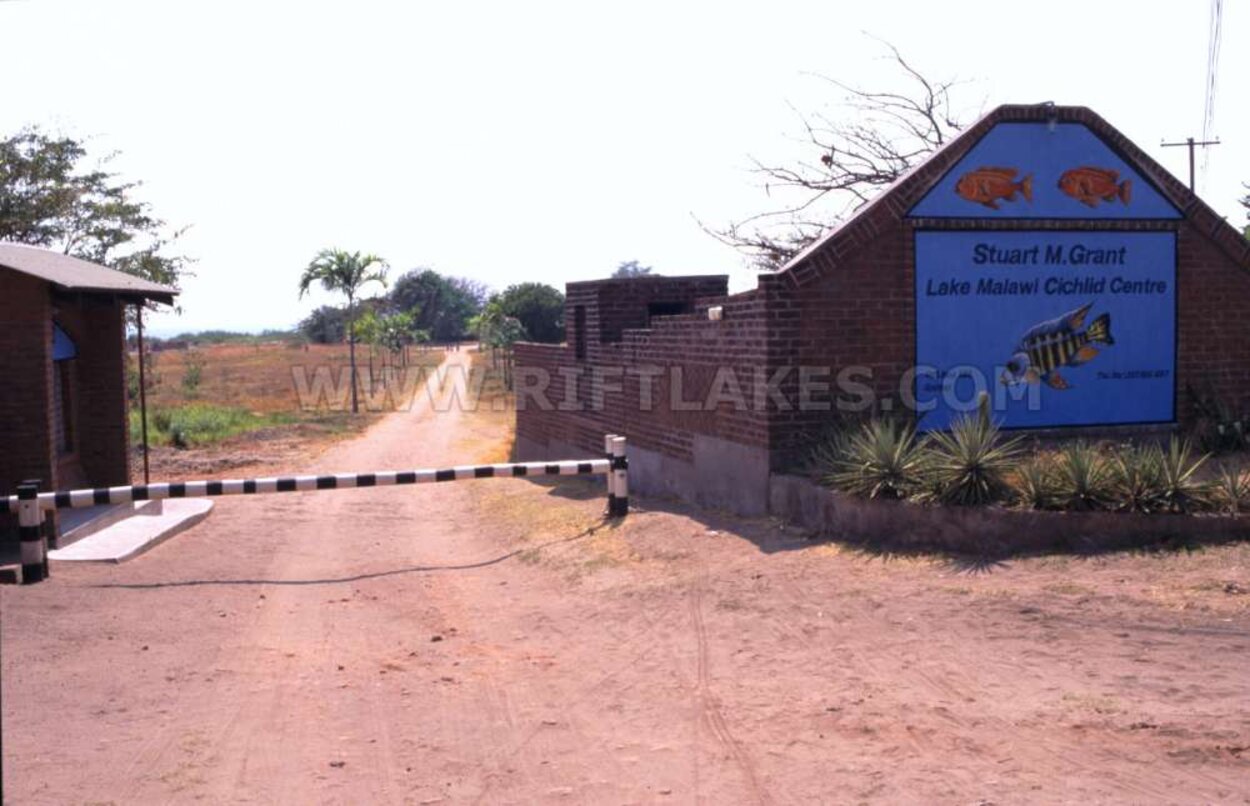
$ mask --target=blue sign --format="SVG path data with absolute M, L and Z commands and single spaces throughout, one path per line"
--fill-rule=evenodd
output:
M 1051 127 L 1043 123 L 1000 123 L 990 130 L 909 212 L 910 217 L 950 218 L 1061 219 L 1180 219 L 1180 212 L 1085 125 L 1068 123 Z
M 980 390 L 989 393 L 997 421 L 1010 428 L 1054 427 L 1167 422 L 1175 420 L 1176 248 L 1174 232 L 922 231 L 916 233 L 916 341 L 917 371 L 914 387 L 923 429 L 946 429 L 960 412 L 974 410 Z

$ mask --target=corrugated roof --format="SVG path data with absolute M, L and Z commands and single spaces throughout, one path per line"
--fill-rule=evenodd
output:
M 38 247 L 0 242 L 0 266 L 50 282 L 69 290 L 88 292 L 109 292 L 171 303 L 178 290 L 77 258 Z

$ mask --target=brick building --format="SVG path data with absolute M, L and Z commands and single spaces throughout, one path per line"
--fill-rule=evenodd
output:
M 1250 242 L 1122 134 L 1086 107 L 999 106 L 773 275 L 762 275 L 755 290 L 727 296 L 725 277 L 641 278 L 569 284 L 565 344 L 517 346 L 518 452 L 525 460 L 601 453 L 603 433 L 629 437 L 632 487 L 745 513 L 767 512 L 771 477 L 795 470 L 845 403 L 869 403 L 874 410 L 930 405 L 921 427 L 943 428 L 984 390 L 995 396 L 997 416 L 1010 428 L 1034 428 L 1057 434 L 1156 431 L 1182 426 L 1196 394 L 1217 399 L 1236 409 L 1250 403 Z
M 126 306 L 152 301 L 172 304 L 176 290 L 72 257 L 29 246 L 0 243 L 0 376 L 5 380 L 0 396 L 0 447 L 0 491 L 10 494 L 23 479 L 40 479 L 43 489 L 129 484 L 124 318 Z

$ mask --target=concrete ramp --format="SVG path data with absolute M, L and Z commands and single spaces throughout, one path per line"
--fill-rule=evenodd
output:
M 120 563 L 138 555 L 198 523 L 210 513 L 213 507 L 212 500 L 198 499 L 173 499 L 137 507 L 129 517 L 111 523 L 63 548 L 53 549 L 48 552 L 49 559 L 55 561 L 82 562 L 107 562 Z

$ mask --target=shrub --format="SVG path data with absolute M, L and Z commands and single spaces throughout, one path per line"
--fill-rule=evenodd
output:
M 1001 500 L 1009 494 L 1008 475 L 1020 456 L 1020 439 L 1016 437 L 1003 443 L 1000 431 L 990 418 L 987 397 L 982 397 L 976 416 L 963 416 L 954 423 L 949 433 L 933 433 L 927 446 L 931 457 L 925 462 L 926 474 L 935 500 L 945 504 L 976 506 Z
M 189 348 L 186 353 L 182 387 L 188 399 L 198 396 L 199 387 L 202 381 L 204 368 L 207 362 L 203 355 L 197 350 Z
M 875 419 L 869 421 L 847 437 L 840 457 L 833 460 L 831 470 L 824 478 L 825 482 L 842 491 L 868 498 L 902 499 L 916 491 L 924 480 L 926 453 L 917 441 L 914 425 L 887 419 Z
M 1161 497 L 1163 508 L 1172 513 L 1185 513 L 1203 509 L 1212 503 L 1211 484 L 1200 479 L 1196 474 L 1210 456 L 1206 453 L 1194 460 L 1190 441 L 1171 437 L 1168 451 L 1161 453 L 1162 483 Z
M 181 448 L 193 447 L 213 443 L 254 430 L 291 421 L 290 415 L 276 414 L 262 415 L 240 408 L 218 406 L 205 403 L 194 403 L 168 409 L 158 409 L 149 412 L 149 437 L 153 444 L 168 444 Z M 140 419 L 137 411 L 131 411 L 131 434 L 136 443 L 140 438 Z
M 1078 511 L 1087 511 L 1103 509 L 1110 503 L 1112 495 L 1112 477 L 1109 465 L 1098 446 L 1079 441 L 1068 445 L 1060 451 L 1055 464 L 1056 488 L 1056 504 L 1062 508 Z
M 1190 402 L 1190 417 L 1193 423 L 1192 430 L 1202 450 L 1211 453 L 1232 452 L 1244 450 L 1250 447 L 1250 413 L 1235 411 L 1230 404 L 1213 393 L 1201 394 L 1191 386 L 1187 386 L 1186 394 Z
M 1234 467 L 1221 466 L 1219 474 L 1214 483 L 1213 500 L 1219 505 L 1221 509 L 1232 515 L 1238 514 L 1250 505 L 1250 473 L 1243 472 Z
M 806 468 L 823 480 L 827 480 L 830 475 L 840 471 L 849 450 L 850 435 L 848 431 L 837 428 L 830 428 L 816 438 L 815 445 L 809 453 Z
M 1111 489 L 1115 508 L 1124 511 L 1142 513 L 1155 512 L 1164 507 L 1163 453 L 1156 445 L 1139 447 L 1126 446 L 1116 453 L 1111 464 Z
M 1018 465 L 1011 481 L 1015 499 L 1021 505 L 1031 509 L 1040 510 L 1053 509 L 1058 505 L 1061 489 L 1053 458 L 1048 455 L 1039 455 Z
M 170 410 L 157 410 L 152 413 L 150 426 L 158 432 L 168 432 L 170 429 L 172 417 Z

